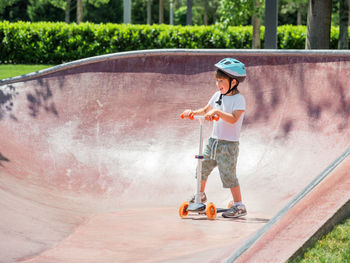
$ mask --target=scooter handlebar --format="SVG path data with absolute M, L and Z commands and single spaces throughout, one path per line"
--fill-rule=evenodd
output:
M 192 120 L 196 118 L 197 119 L 204 119 L 204 116 L 196 116 L 192 113 L 191 113 L 188 118 Z M 215 115 L 217 116 L 213 116 L 213 120 L 217 121 L 219 120 L 219 116 Z M 182 114 L 179 116 L 183 119 L 186 117 Z

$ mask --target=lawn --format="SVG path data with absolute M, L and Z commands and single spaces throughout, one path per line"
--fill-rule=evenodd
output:
M 335 226 L 332 231 L 321 238 L 305 251 L 304 254 L 295 259 L 287 262 L 292 263 L 309 263 L 313 262 L 346 263 L 350 263 L 350 217 L 342 223 Z
M 21 75 L 37 71 L 53 66 L 51 65 L 25 65 L 21 64 L 15 65 L 3 64 L 5 65 L 0 65 L 0 79 L 4 79 Z

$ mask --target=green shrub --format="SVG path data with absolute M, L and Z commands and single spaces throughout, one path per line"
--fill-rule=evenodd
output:
M 277 34 L 278 42 L 280 50 L 281 49 L 305 49 L 306 33 L 307 33 L 306 28 L 305 26 L 299 26 L 286 25 L 278 27 Z
M 102 24 L 85 23 L 75 24 L 44 22 L 33 23 L 27 22 L 20 22 L 12 23 L 3 20 L 0 24 L 0 63 L 51 64 L 57 64 L 88 57 L 111 53 L 135 50 L 172 48 L 207 49 L 217 48 L 222 49 L 251 49 L 252 35 L 252 26 L 231 27 L 225 28 L 219 25 L 211 26 L 188 26 L 148 25 Z M 304 49 L 305 45 L 306 31 L 306 26 L 296 26 L 287 25 L 278 27 L 278 49 Z M 331 49 L 337 49 L 339 31 L 338 28 L 333 27 L 331 33 Z M 261 27 L 261 39 L 263 48 L 264 34 L 264 27 Z

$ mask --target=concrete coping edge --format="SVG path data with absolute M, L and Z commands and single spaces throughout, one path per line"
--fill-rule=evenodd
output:
M 292 55 L 297 56 L 329 56 L 350 57 L 350 50 L 295 50 L 259 49 L 249 49 L 244 50 L 240 49 L 151 49 L 149 50 L 142 50 L 122 52 L 103 55 L 91 57 L 65 63 L 45 69 L 38 71 L 14 77 L 0 80 L 0 86 L 28 80 L 43 76 L 63 70 L 93 63 L 111 60 L 118 58 L 152 56 L 169 54 L 170 55 L 185 55 L 189 56 L 194 55 L 202 55 L 215 54 L 220 55 L 229 54 L 253 56 L 255 55 L 276 56 L 288 56 Z

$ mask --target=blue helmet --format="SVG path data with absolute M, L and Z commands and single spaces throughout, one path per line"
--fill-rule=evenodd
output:
M 245 65 L 241 62 L 235 59 L 231 58 L 225 58 L 215 64 L 215 67 L 227 74 L 228 76 L 239 80 L 239 82 L 241 82 L 245 80 L 246 74 Z

